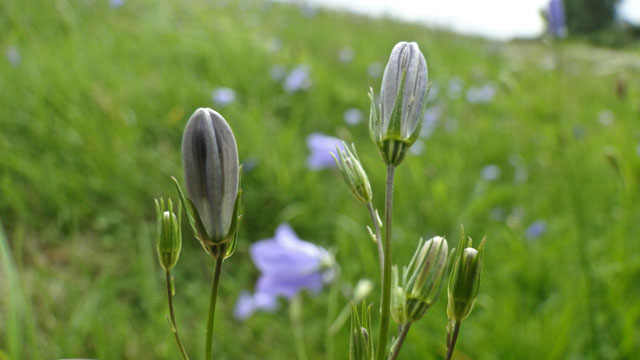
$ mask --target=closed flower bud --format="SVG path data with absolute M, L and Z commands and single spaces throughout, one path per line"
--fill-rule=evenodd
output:
M 358 200 L 365 205 L 371 202 L 372 198 L 372 191 L 368 177 L 359 160 L 354 144 L 352 144 L 352 151 L 347 145 L 343 143 L 344 152 L 340 147 L 336 148 L 338 154 L 338 158 L 332 153 L 331 153 L 339 168 L 343 177 L 351 192 L 356 198 Z
M 187 124 L 184 132 L 182 144 L 182 153 L 185 179 L 189 204 L 185 204 L 188 217 L 196 235 L 205 247 L 216 244 L 234 241 L 236 231 L 239 190 L 239 165 L 236 141 L 233 132 L 224 118 L 214 110 L 206 108 L 200 108 L 192 115 Z
M 473 248 L 471 239 L 465 239 L 464 234 L 464 230 L 462 229 L 459 247 L 456 253 L 456 259 L 450 277 L 448 287 L 448 300 L 447 313 L 450 320 L 459 322 L 465 319 L 469 315 L 472 310 L 478 294 L 481 274 L 482 260 L 484 249 L 485 240 L 484 238 L 477 249 Z
M 437 235 L 417 248 L 414 258 L 409 267 L 409 271 L 410 277 L 407 282 L 406 288 L 407 296 L 407 314 L 408 318 L 414 321 L 422 317 L 428 308 L 436 302 L 441 291 L 441 287 L 447 266 L 448 256 L 448 245 L 446 239 Z
M 178 216 L 173 211 L 173 205 L 170 199 L 168 201 L 168 206 L 165 210 L 165 205 L 163 199 L 155 200 L 157 217 L 157 241 L 156 246 L 160 264 L 165 271 L 169 271 L 174 267 L 178 260 L 181 249 L 181 227 L 180 223 L 181 211 L 181 206 L 178 204 Z
M 350 343 L 349 360 L 372 360 L 374 355 L 373 344 L 370 338 L 371 330 L 370 309 L 363 300 L 360 315 L 358 312 L 356 305 L 352 303 L 350 334 Z
M 422 115 L 426 102 L 428 75 L 427 65 L 423 55 L 415 42 L 399 42 L 393 49 L 383 75 L 381 90 L 379 117 L 376 110 L 373 91 L 370 90 L 371 107 L 370 124 L 370 133 L 371 137 L 378 147 L 384 160 L 387 164 L 396 166 L 402 162 L 408 150 L 418 137 L 422 123 Z

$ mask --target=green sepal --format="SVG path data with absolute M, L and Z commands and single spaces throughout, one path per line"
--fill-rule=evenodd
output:
M 199 240 L 205 251 L 209 252 L 208 247 L 215 243 L 210 239 L 204 226 L 203 225 L 196 207 L 195 206 L 192 201 L 185 196 L 181 188 L 177 179 L 172 176 L 171 178 L 175 185 L 179 196 L 185 210 L 185 213 L 188 219 L 190 225 L 195 237 Z

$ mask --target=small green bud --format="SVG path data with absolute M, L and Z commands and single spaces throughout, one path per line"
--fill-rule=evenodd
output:
M 359 160 L 354 144 L 351 145 L 352 150 L 343 142 L 344 151 L 338 147 L 336 147 L 339 159 L 332 153 L 331 154 L 339 168 L 343 177 L 351 192 L 356 198 L 358 200 L 365 205 L 371 202 L 372 198 L 372 191 L 368 177 Z
M 157 216 L 157 239 L 156 246 L 160 264 L 165 271 L 170 271 L 178 261 L 181 249 L 181 204 L 178 204 L 178 216 L 173 211 L 173 205 L 171 199 L 168 200 L 168 207 L 165 209 L 164 199 L 155 200 Z
M 374 357 L 373 343 L 370 338 L 371 330 L 370 307 L 367 306 L 365 301 L 363 299 L 360 315 L 358 312 L 356 305 L 352 303 L 350 334 L 350 343 L 349 360 L 372 360 Z
M 378 117 L 375 104 L 373 90 L 370 90 L 371 107 L 370 122 L 370 136 L 379 149 L 384 160 L 387 164 L 397 166 L 402 162 L 408 150 L 415 141 L 419 135 L 422 124 L 422 116 L 426 102 L 428 75 L 427 65 L 423 55 L 415 42 L 399 42 L 393 49 L 383 75 L 381 88 L 380 109 Z
M 409 318 L 414 321 L 422 317 L 428 308 L 436 302 L 440 294 L 442 282 L 447 268 L 448 256 L 448 244 L 445 238 L 437 236 L 427 241 L 416 249 L 414 266 L 408 270 L 411 275 L 406 284 L 407 298 L 407 314 Z
M 483 238 L 477 250 L 473 248 L 471 238 L 465 239 L 463 227 L 461 229 L 461 235 L 459 247 L 456 252 L 456 257 L 453 269 L 450 276 L 448 287 L 448 300 L 447 313 L 450 320 L 454 320 L 459 322 L 465 319 L 469 315 L 473 308 L 478 294 L 481 274 L 482 260 L 486 238 Z
M 398 271 L 396 267 L 392 267 L 391 302 L 391 314 L 395 321 L 400 324 L 420 319 L 426 311 L 430 307 L 436 302 L 439 296 L 448 261 L 448 243 L 443 237 L 437 236 L 425 242 L 421 239 L 409 265 L 403 268 L 402 283 L 400 284 L 398 278 Z

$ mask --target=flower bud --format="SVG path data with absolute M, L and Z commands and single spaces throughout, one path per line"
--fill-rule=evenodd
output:
M 181 224 L 180 220 L 181 214 L 181 207 L 179 203 L 178 208 L 178 216 L 173 211 L 173 205 L 171 199 L 168 200 L 168 206 L 166 210 L 163 199 L 157 200 L 155 200 L 157 216 L 157 239 L 156 246 L 160 264 L 165 271 L 169 271 L 174 267 L 178 260 L 181 249 Z
M 477 249 L 473 248 L 471 238 L 465 239 L 464 235 L 464 231 L 462 228 L 460 242 L 455 261 L 450 277 L 448 287 L 448 300 L 447 313 L 450 320 L 454 320 L 459 322 L 465 319 L 469 315 L 473 308 L 478 293 L 481 275 L 482 259 L 484 249 L 485 239 L 484 237 Z
M 234 239 L 236 231 L 239 190 L 239 165 L 236 141 L 233 132 L 224 118 L 214 110 L 206 108 L 200 108 L 192 115 L 187 124 L 184 132 L 182 144 L 182 152 L 185 182 L 190 203 L 185 205 L 190 222 L 198 239 L 202 242 L 203 246 L 229 242 Z
M 442 281 L 446 271 L 448 259 L 448 245 L 445 238 L 437 236 L 419 245 L 414 256 L 414 261 L 410 264 L 409 271 L 410 276 L 405 287 L 407 294 L 407 315 L 409 319 L 414 321 L 422 317 L 428 308 L 436 302 L 441 291 Z
M 343 144 L 344 152 L 340 147 L 336 147 L 339 159 L 332 153 L 331 154 L 339 168 L 343 177 L 351 192 L 356 198 L 358 200 L 365 205 L 371 202 L 372 198 L 372 191 L 368 177 L 359 160 L 354 144 L 352 144 L 352 151 L 344 142 Z
M 370 309 L 363 300 L 360 316 L 359 316 L 357 308 L 353 302 L 352 305 L 350 335 L 350 343 L 349 360 L 369 360 L 373 359 L 373 344 L 370 338 L 371 330 Z
M 373 89 L 370 90 L 371 107 L 370 124 L 370 136 L 377 146 L 384 160 L 387 164 L 396 166 L 402 162 L 408 150 L 418 137 L 422 123 L 422 115 L 426 102 L 428 75 L 427 65 L 423 55 L 415 42 L 399 42 L 393 49 L 383 75 L 380 102 L 380 113 L 378 117 L 374 103 Z

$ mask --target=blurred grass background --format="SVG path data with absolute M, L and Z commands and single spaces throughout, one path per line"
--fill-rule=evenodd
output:
M 349 287 L 363 277 L 377 281 L 376 251 L 363 226 L 368 223 L 367 210 L 353 200 L 336 169 L 310 171 L 306 166 L 306 135 L 317 131 L 355 142 L 374 189 L 376 207 L 383 207 L 384 167 L 369 137 L 366 120 L 353 128 L 342 121 L 345 109 L 358 108 L 368 117 L 368 86 L 379 92 L 380 78 L 368 75 L 370 64 L 384 65 L 395 42 L 417 40 L 428 62 L 430 79 L 440 91 L 429 104 L 441 108 L 441 116 L 422 153 L 408 157 L 396 172 L 395 263 L 406 264 L 420 236 L 442 234 L 455 244 L 461 222 L 473 238 L 488 237 L 480 296 L 474 311 L 462 327 L 458 358 L 501 359 L 640 359 L 640 211 L 637 192 L 640 179 L 640 55 L 637 50 L 613 51 L 569 41 L 557 45 L 545 40 L 503 43 L 461 36 L 416 25 L 295 6 L 254 1 L 128 1 L 116 7 L 98 0 L 66 1 L 4 0 L 0 5 L 0 48 L 8 55 L 0 60 L 0 216 L 4 232 L 0 234 L 0 359 L 30 359 L 74 357 L 109 359 L 173 359 L 179 356 L 166 320 L 163 275 L 156 258 L 153 197 L 176 197 L 169 176 L 183 177 L 179 152 L 183 126 L 196 107 L 214 107 L 224 115 L 236 133 L 241 160 L 249 165 L 243 175 L 244 217 L 236 254 L 226 262 L 220 292 L 214 349 L 221 359 L 295 359 L 285 302 L 275 314 L 258 313 L 245 322 L 237 322 L 231 313 L 241 290 L 251 290 L 258 273 L 247 254 L 251 242 L 270 237 L 279 223 L 289 221 L 300 237 L 334 250 L 342 271 L 337 307 L 347 303 Z M 185 227 L 182 256 L 175 271 L 177 315 L 182 337 L 193 358 L 201 358 L 212 263 Z M 310 359 L 347 358 L 348 330 L 337 334 L 334 355 L 325 352 L 325 329 L 333 319 L 327 315 L 329 289 L 316 296 L 304 295 L 305 338 Z M 410 332 L 400 358 L 442 358 L 445 350 L 446 294 Z M 309 65 L 312 87 L 289 94 L 270 74 L 276 64 L 289 70 L 300 64 Z M 492 101 L 480 105 L 446 94 L 452 78 L 462 82 L 464 90 L 489 83 L 497 91 Z M 237 100 L 222 108 L 212 102 L 211 91 L 220 85 L 234 89 Z M 353 50 L 353 61 L 340 62 L 339 51 L 346 47 Z M 499 176 L 482 177 L 487 165 L 498 166 Z M 531 234 L 530 225 L 537 221 L 545 225 L 539 234 Z M 375 302 L 379 295 L 377 287 L 368 299 Z

